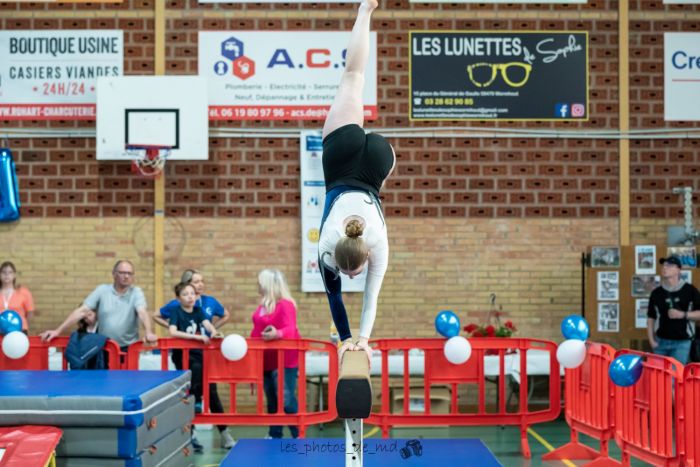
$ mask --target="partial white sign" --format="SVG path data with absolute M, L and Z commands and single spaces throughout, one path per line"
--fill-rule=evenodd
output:
M 123 30 L 8 30 L 0 32 L 0 120 L 95 120 L 96 84 L 97 78 L 122 76 L 123 72 Z
M 696 121 L 700 120 L 700 63 L 700 33 L 664 33 L 664 101 L 665 121 Z
M 639 329 L 643 329 L 647 327 L 647 317 L 648 305 L 649 299 L 635 299 L 635 328 Z
M 199 75 L 207 78 L 209 94 L 209 120 L 324 120 L 336 94 L 345 65 L 346 48 L 350 32 L 306 31 L 302 32 L 270 31 L 260 32 L 254 31 L 206 32 L 199 31 Z M 377 59 L 376 32 L 370 34 L 370 49 L 366 72 L 363 98 L 365 119 L 377 119 Z

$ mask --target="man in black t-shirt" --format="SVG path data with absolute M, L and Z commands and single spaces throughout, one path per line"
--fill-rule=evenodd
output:
M 662 266 L 662 285 L 653 290 L 649 298 L 647 329 L 649 341 L 654 353 L 674 358 L 684 365 L 688 362 L 690 351 L 691 342 L 694 335 L 695 321 L 700 320 L 700 292 L 692 285 L 681 280 L 680 275 L 682 264 L 679 257 L 674 255 L 660 260 Z

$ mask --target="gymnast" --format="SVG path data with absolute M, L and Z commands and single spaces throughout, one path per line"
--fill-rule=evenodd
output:
M 347 350 L 364 350 L 371 360 L 371 351 L 368 342 L 375 319 L 378 297 L 388 264 L 388 236 L 379 196 L 385 181 L 394 169 L 396 157 L 392 146 L 379 134 L 363 131 L 364 115 L 362 99 L 365 69 L 369 54 L 371 14 L 378 5 L 377 0 L 363 0 L 359 8 L 346 53 L 346 64 L 335 99 L 331 106 L 323 128 L 323 153 L 322 160 L 326 189 L 325 207 L 321 223 L 319 247 L 319 264 L 329 302 L 332 317 L 342 343 L 339 349 L 339 359 Z M 341 273 L 352 279 L 363 272 L 366 266 L 367 274 L 358 339 L 353 341 L 341 290 Z

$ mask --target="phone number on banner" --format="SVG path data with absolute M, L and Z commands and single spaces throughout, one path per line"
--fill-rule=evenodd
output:
M 314 120 L 325 119 L 328 113 L 330 106 L 209 106 L 209 120 L 246 120 L 250 119 L 269 120 Z M 364 106 L 364 117 L 367 119 L 377 119 L 377 106 Z

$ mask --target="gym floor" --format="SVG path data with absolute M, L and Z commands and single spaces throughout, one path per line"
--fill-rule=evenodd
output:
M 392 438 L 480 438 L 504 467 L 554 466 L 565 465 L 569 466 L 582 465 L 584 461 L 541 462 L 541 456 L 551 450 L 564 444 L 569 440 L 570 430 L 563 419 L 548 423 L 535 425 L 529 432 L 529 441 L 533 459 L 524 459 L 520 454 L 519 431 L 517 427 L 497 427 L 489 426 L 467 427 L 400 428 L 392 430 Z M 225 457 L 228 451 L 220 447 L 218 431 L 199 427 L 197 431 L 197 438 L 205 446 L 204 453 L 194 455 L 194 466 L 199 467 L 215 467 Z M 338 422 L 326 424 L 321 431 L 318 426 L 309 427 L 306 438 L 344 438 L 343 426 Z M 235 439 L 246 438 L 263 438 L 267 433 L 267 427 L 230 427 L 229 430 Z M 365 426 L 365 437 L 381 437 L 379 430 L 371 426 Z M 610 443 L 610 451 L 613 458 L 619 459 L 619 450 L 614 442 Z M 582 441 L 597 449 L 597 444 L 583 435 Z M 632 466 L 642 466 L 647 464 L 633 460 Z M 290 435 L 285 427 L 285 437 Z

